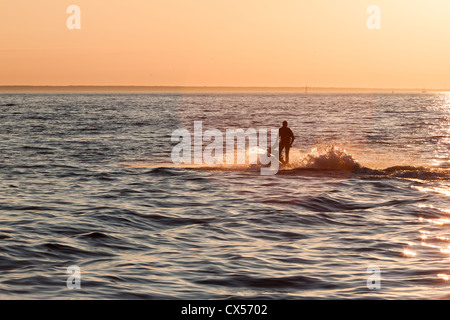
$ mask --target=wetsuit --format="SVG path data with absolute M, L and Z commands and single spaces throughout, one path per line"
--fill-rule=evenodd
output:
M 282 157 L 282 150 L 285 149 L 286 158 L 284 162 L 284 163 L 288 163 L 289 161 L 289 152 L 291 145 L 292 144 L 294 140 L 294 136 L 292 131 L 289 127 L 285 126 L 284 126 L 279 129 L 279 136 L 280 140 L 279 145 L 279 158 L 281 162 L 283 162 Z

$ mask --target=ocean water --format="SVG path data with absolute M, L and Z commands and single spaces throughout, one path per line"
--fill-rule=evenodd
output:
M 450 102 L 448 94 L 175 94 L 0 94 L 0 299 L 444 299 L 450 297 Z M 291 165 L 281 167 L 277 175 L 262 176 L 256 166 L 240 167 L 175 165 L 171 162 L 172 132 L 180 127 L 192 130 L 194 121 L 202 121 L 204 130 L 215 128 L 223 132 L 228 128 L 278 128 L 283 120 L 287 120 L 296 137 L 291 154 Z M 72 290 L 67 288 L 68 266 L 80 267 L 81 288 Z M 378 267 L 380 272 L 379 288 L 368 289 L 368 267 Z

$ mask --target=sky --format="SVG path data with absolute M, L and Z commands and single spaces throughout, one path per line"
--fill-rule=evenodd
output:
M 450 1 L 444 0 L 195 0 L 0 0 L 0 85 L 58 85 L 215 86 L 236 86 L 293 87 L 297 86 L 383 88 L 450 88 Z M 71 4 L 80 7 L 80 29 L 68 29 L 67 20 L 72 14 L 65 12 Z M 380 29 L 368 29 L 367 20 L 373 15 L 366 11 L 371 4 L 380 7 Z

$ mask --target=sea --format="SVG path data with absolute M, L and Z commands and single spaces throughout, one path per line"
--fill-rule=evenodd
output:
M 315 299 L 450 299 L 450 93 L 186 93 L 169 93 L 1 93 L 0 101 L 0 299 L 266 299 L 270 300 Z M 280 166 L 275 175 L 261 175 L 261 164 L 238 165 L 174 163 L 172 153 L 174 146 L 173 133 L 178 129 L 193 130 L 194 122 L 201 121 L 204 130 L 279 128 L 285 119 L 296 137 L 290 153 L 290 163 Z

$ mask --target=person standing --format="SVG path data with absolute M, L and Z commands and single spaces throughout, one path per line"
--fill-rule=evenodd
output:
M 279 130 L 279 160 L 284 164 L 290 163 L 289 162 L 289 152 L 292 145 L 295 139 L 294 135 L 292 131 L 287 125 L 287 121 L 283 121 L 283 125 Z M 284 148 L 285 152 L 285 161 L 283 161 L 282 152 Z

